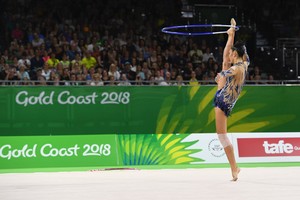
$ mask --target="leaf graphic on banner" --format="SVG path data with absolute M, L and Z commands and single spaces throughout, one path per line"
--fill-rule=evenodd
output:
M 201 151 L 200 149 L 186 149 L 194 144 L 198 141 L 182 142 L 189 134 L 133 134 L 119 134 L 118 137 L 120 147 L 122 160 L 124 165 L 154 165 L 163 164 L 167 165 L 178 164 L 188 164 L 192 162 L 199 162 L 203 161 L 202 159 L 189 156 L 189 155 L 197 153 Z

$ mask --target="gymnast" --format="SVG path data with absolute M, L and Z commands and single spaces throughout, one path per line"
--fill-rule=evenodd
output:
M 237 165 L 234 155 L 233 147 L 227 135 L 227 120 L 241 92 L 244 83 L 247 70 L 249 63 L 249 58 L 246 49 L 245 45 L 241 42 L 237 42 L 234 44 L 235 31 L 236 23 L 234 19 L 231 19 L 231 25 L 232 27 L 227 30 L 228 37 L 226 45 L 224 49 L 223 56 L 222 71 L 217 75 L 215 79 L 218 85 L 218 89 L 216 93 L 214 98 L 215 114 L 216 126 L 216 130 L 219 140 L 223 147 L 230 165 L 231 169 L 232 177 L 232 181 L 237 181 L 240 169 Z

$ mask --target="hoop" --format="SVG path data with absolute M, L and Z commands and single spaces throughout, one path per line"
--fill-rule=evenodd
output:
M 220 27 L 227 28 L 231 27 L 236 29 L 234 30 L 237 31 L 239 30 L 239 27 L 237 26 L 228 25 L 218 24 L 199 24 L 197 25 L 184 25 L 176 26 L 164 27 L 161 31 L 168 34 L 181 35 L 188 36 L 192 36 L 209 35 L 220 34 L 227 33 L 227 31 L 220 31 L 202 32 L 180 32 L 172 31 L 173 29 L 188 28 L 200 28 L 207 27 L 205 28 Z

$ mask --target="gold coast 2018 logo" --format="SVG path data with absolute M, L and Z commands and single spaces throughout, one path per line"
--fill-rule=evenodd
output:
M 221 157 L 225 155 L 225 153 L 222 146 L 219 141 L 218 139 L 213 139 L 209 142 L 208 147 L 208 149 L 211 154 L 215 157 Z
M 97 103 L 104 104 L 130 104 L 130 92 L 103 92 L 99 94 L 95 92 L 85 95 L 75 95 L 68 91 L 63 91 L 56 94 L 55 91 L 48 92 L 42 91 L 38 94 L 30 94 L 26 91 L 22 91 L 17 94 L 15 99 L 16 103 L 25 107 L 31 105 L 52 105 L 56 103 L 61 105 L 68 104 L 72 105 L 75 104 L 99 104 Z

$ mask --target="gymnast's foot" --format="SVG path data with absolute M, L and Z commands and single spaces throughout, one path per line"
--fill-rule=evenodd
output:
M 231 26 L 236 26 L 236 22 L 233 17 L 232 19 L 231 17 L 231 22 L 230 20 Z
M 240 172 L 240 168 L 237 168 L 236 171 L 233 172 L 232 170 L 232 175 L 233 179 L 230 181 L 237 181 L 238 179 L 238 175 Z
M 231 26 L 227 31 L 227 33 L 229 36 L 233 36 L 235 31 L 236 21 L 233 19 L 235 18 L 231 18 L 230 24 L 231 22 Z

